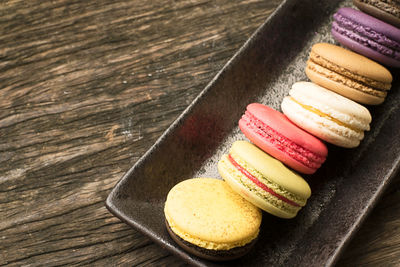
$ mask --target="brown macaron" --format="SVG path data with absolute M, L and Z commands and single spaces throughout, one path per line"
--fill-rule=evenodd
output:
M 373 105 L 377 105 L 382 103 L 391 87 L 392 77 L 391 73 L 383 66 L 363 56 L 335 45 L 324 43 L 317 43 L 312 47 L 308 61 L 307 60 L 306 74 L 311 81 L 319 85 L 355 101 L 364 104 Z

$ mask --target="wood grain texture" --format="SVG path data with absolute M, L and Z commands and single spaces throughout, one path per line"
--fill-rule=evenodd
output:
M 136 0 L 80 1 L 76 0 L 38 1 L 11 0 L 0 3 L 0 265 L 20 266 L 93 265 L 183 265 L 182 261 L 161 248 L 111 215 L 104 207 L 105 198 L 118 180 L 138 159 L 196 96 L 251 34 L 279 4 L 280 0 L 213 1 L 201 0 L 174 1 L 170 0 L 140 1 Z M 339 265 L 365 265 L 370 266 L 396 264 L 399 258 L 400 182 L 397 178 L 393 188 L 388 192 L 347 249 Z

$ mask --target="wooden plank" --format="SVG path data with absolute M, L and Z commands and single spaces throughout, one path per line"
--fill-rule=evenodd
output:
M 10 0 L 0 4 L 0 227 L 0 264 L 41 266 L 46 265 L 74 265 L 78 264 L 97 265 L 182 265 L 181 261 L 108 213 L 104 206 L 104 200 L 117 181 L 139 158 L 195 97 L 250 35 L 279 4 L 280 0 L 212 1 L 201 0 L 185 1 L 121 1 L 83 1 L 71 0 L 49 1 L 32 1 Z M 399 257 L 399 178 L 393 190 L 389 192 L 349 247 L 340 264 L 384 265 L 394 263 Z
M 263 21 L 280 1 L 96 1 L 9 1 L 0 6 L 0 100 L 0 203 L 1 220 L 0 225 L 0 264 L 23 265 L 100 264 L 123 264 L 136 265 L 153 263 L 172 264 L 180 261 L 109 214 L 104 207 L 104 200 L 115 183 L 137 160 L 195 97 L 237 49 Z

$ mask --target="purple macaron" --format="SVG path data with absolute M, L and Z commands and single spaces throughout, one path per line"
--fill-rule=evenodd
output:
M 334 20 L 332 24 L 332 34 L 336 40 L 344 46 L 356 52 L 388 66 L 395 67 L 400 67 L 400 29 L 393 26 L 352 8 L 345 7 L 339 9 L 334 15 Z

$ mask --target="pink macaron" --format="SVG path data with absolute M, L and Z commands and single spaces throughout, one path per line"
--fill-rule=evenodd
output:
M 307 174 L 312 174 L 319 168 L 326 159 L 328 152 L 326 145 L 317 138 L 301 129 L 294 124 L 283 114 L 267 106 L 257 103 L 249 104 L 245 113 L 239 121 L 239 127 L 248 139 L 261 149 L 290 167 L 299 172 Z

